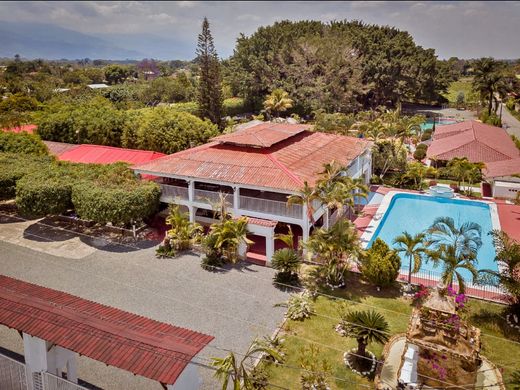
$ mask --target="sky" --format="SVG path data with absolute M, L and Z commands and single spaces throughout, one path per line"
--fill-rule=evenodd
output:
M 487 56 L 498 58 L 520 58 L 520 2 L 436 2 L 432 1 L 412 2 L 371 1 L 367 2 L 334 1 L 292 2 L 206 2 L 202 1 L 152 2 L 131 1 L 127 2 L 1 2 L 0 7 L 0 29 L 3 22 L 15 23 L 28 28 L 34 23 L 46 25 L 50 35 L 55 34 L 54 41 L 60 41 L 66 33 L 54 27 L 70 30 L 103 40 L 146 57 L 177 59 L 193 59 L 197 35 L 200 31 L 202 19 L 205 15 L 209 20 L 218 53 L 223 58 L 230 56 L 240 32 L 250 36 L 259 26 L 271 24 L 282 19 L 299 20 L 311 19 L 325 21 L 346 19 L 393 26 L 410 32 L 418 45 L 435 49 L 440 58 L 455 56 L 462 58 L 473 58 Z M 39 50 L 45 52 L 45 41 L 39 41 Z M 18 41 L 14 40 L 11 51 L 17 49 Z M 20 39 L 20 47 L 28 43 Z M 0 47 L 2 43 L 2 30 L 0 30 Z M 9 37 L 4 33 L 5 41 Z

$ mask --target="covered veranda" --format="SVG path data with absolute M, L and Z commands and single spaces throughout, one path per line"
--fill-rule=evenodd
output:
M 196 367 L 201 364 L 195 357 L 214 337 L 154 320 L 90 301 L 59 291 L 0 275 L 0 324 L 17 330 L 23 339 L 25 368 L 18 370 L 16 376 L 6 369 L 7 375 L 0 374 L 0 388 L 39 389 L 45 388 L 50 379 L 59 382 L 59 388 L 72 389 L 77 382 L 76 359 L 78 354 L 158 382 L 167 390 L 199 389 L 200 382 Z M 0 354 L 1 366 L 13 366 L 17 363 Z

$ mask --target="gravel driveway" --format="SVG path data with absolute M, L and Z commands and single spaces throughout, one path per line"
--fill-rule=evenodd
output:
M 272 269 L 249 264 L 230 269 L 226 272 L 207 272 L 200 267 L 200 258 L 195 255 L 185 255 L 176 259 L 156 259 L 154 255 L 155 248 L 130 251 L 126 248 L 115 248 L 97 249 L 91 254 L 80 259 L 62 257 L 35 251 L 26 247 L 0 241 L 0 273 L 73 294 L 78 296 L 162 321 L 213 335 L 216 339 L 209 345 L 222 347 L 244 353 L 255 336 L 270 335 L 282 320 L 284 309 L 272 306 L 287 299 L 287 294 L 273 287 L 271 281 L 274 273 Z M 78 360 L 79 377 L 105 389 L 162 389 L 159 384 L 81 356 Z M 23 352 L 21 341 L 16 332 L 0 326 L 0 345 L 18 352 Z M 203 389 L 214 389 L 218 387 L 209 369 L 199 368 L 204 381 Z M 209 346 L 198 355 L 206 358 L 226 354 Z M 0 225 L 0 230 L 5 228 L 9 225 Z

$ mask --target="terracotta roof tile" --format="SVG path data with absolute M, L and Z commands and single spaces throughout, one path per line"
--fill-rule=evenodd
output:
M 484 176 L 489 178 L 496 177 L 502 177 L 515 175 L 520 173 L 520 157 L 518 158 L 492 162 L 488 162 L 483 170 Z
M 249 217 L 247 219 L 248 223 L 260 226 L 269 227 L 276 227 L 276 226 L 278 222 L 276 221 L 269 220 L 257 218 Z
M 166 175 L 204 179 L 217 181 L 293 191 L 298 191 L 306 180 L 312 186 L 317 178 L 317 173 L 321 171 L 324 164 L 335 160 L 341 164 L 347 166 L 358 156 L 370 147 L 371 143 L 362 139 L 318 132 L 313 132 L 304 130 L 284 139 L 269 147 L 257 148 L 225 144 L 214 142 L 187 150 L 146 163 L 137 165 L 132 168 L 140 172 L 153 174 L 157 176 Z
M 435 131 L 433 140 L 427 151 L 427 157 L 442 160 L 449 160 L 455 157 L 466 157 L 473 162 L 482 162 L 486 163 L 520 157 L 520 153 L 506 131 L 501 128 L 474 121 L 468 121 L 455 124 L 442 126 Z
M 0 275 L 0 324 L 49 341 L 57 345 L 102 362 L 166 384 L 173 384 L 187 365 L 214 337 L 154 320 L 90 301 L 59 291 L 43 287 L 5 276 Z

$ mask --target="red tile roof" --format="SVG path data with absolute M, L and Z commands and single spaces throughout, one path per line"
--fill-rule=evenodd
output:
M 277 227 L 275 226 L 279 223 L 277 221 L 262 219 L 258 218 L 248 217 L 247 220 L 248 223 L 260 226 L 267 227 Z
M 498 177 L 511 176 L 516 174 L 520 174 L 520 156 L 518 158 L 486 163 L 486 165 L 483 171 L 484 176 L 489 178 Z
M 433 140 L 427 151 L 427 157 L 442 160 L 450 160 L 455 157 L 466 157 L 473 162 L 482 162 L 486 163 L 520 157 L 520 153 L 512 140 L 506 131 L 501 128 L 485 124 L 475 121 L 468 121 L 460 123 L 438 127 L 434 133 Z
M 117 162 L 126 162 L 132 164 L 137 164 L 147 162 L 167 155 L 157 152 L 142 150 L 129 149 L 114 147 L 97 145 L 84 144 L 80 145 L 77 145 L 77 147 L 68 149 L 58 155 L 59 160 L 81 163 L 109 164 Z
M 214 337 L 153 320 L 114 308 L 83 299 L 66 293 L 0 275 L 0 323 L 33 336 L 41 338 L 60 346 L 99 361 L 166 384 L 173 384 L 193 357 L 205 347 Z
M 212 140 L 222 144 L 226 144 L 244 146 L 249 146 L 255 148 L 260 148 L 269 147 L 275 144 L 302 132 L 306 130 L 310 129 L 311 125 L 298 124 L 276 123 L 265 122 L 251 127 L 247 127 L 242 130 L 237 131 L 233 133 L 221 135 L 214 138 Z
M 317 178 L 317 173 L 321 171 L 324 163 L 330 163 L 333 159 L 345 166 L 370 147 L 371 143 L 362 139 L 318 132 L 302 131 L 269 147 L 259 148 L 220 144 L 216 141 L 142 164 L 133 167 L 136 171 L 160 176 L 165 174 L 180 177 L 188 177 L 269 188 L 296 191 L 300 190 L 305 180 L 312 186 Z
M 33 134 L 36 129 L 37 129 L 37 125 L 31 124 L 27 124 L 29 125 L 24 125 L 16 127 L 8 128 L 3 128 L 2 131 L 8 132 L 12 132 L 16 133 L 25 132 L 32 134 Z

